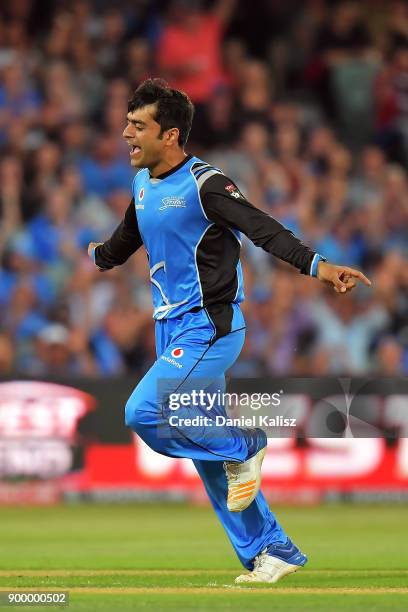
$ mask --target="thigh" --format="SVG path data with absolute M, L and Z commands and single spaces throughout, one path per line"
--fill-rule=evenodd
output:
M 236 360 L 242 348 L 244 340 L 244 329 L 231 333 L 212 344 L 194 341 L 190 334 L 179 336 L 175 342 L 171 343 L 155 362 L 137 386 L 129 399 L 129 403 L 148 413 L 156 413 L 158 408 L 167 403 L 171 394 L 190 393 L 194 390 L 206 389 L 219 381 L 220 391 L 223 392 L 223 374 Z
M 185 372 L 185 376 L 181 382 L 178 391 L 182 392 L 187 390 L 195 385 L 201 385 L 202 389 L 219 382 L 222 388 L 224 385 L 224 374 L 234 363 L 238 357 L 244 344 L 245 334 L 245 330 L 238 330 L 227 335 L 219 339 L 214 343 L 207 346 L 205 350 L 198 359 L 191 360 L 189 364 L 190 370 Z M 191 355 L 190 346 L 186 346 L 186 355 Z M 172 352 L 172 345 L 169 345 L 170 352 Z

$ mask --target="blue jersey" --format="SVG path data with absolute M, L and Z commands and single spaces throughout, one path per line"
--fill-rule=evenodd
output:
M 214 281 L 208 266 L 214 264 L 200 256 L 214 224 L 207 216 L 201 200 L 200 189 L 205 180 L 221 172 L 193 156 L 175 172 L 164 178 L 152 178 L 147 169 L 141 170 L 135 177 L 132 187 L 138 226 L 148 256 L 154 309 L 154 319 L 175 318 L 192 309 L 209 305 L 207 284 Z M 235 279 L 235 292 L 229 296 L 229 302 L 240 302 L 244 299 L 241 264 L 238 259 L 233 272 Z M 236 228 L 229 231 L 239 250 L 241 242 L 241 234 Z
M 233 314 L 233 304 L 239 304 L 244 298 L 241 266 L 240 262 L 241 232 L 245 234 L 258 246 L 296 267 L 304 274 L 312 274 L 316 271 L 319 255 L 303 244 L 287 229 L 274 219 L 248 202 L 235 184 L 218 169 L 196 157 L 189 155 L 169 171 L 157 177 L 152 177 L 147 169 L 139 170 L 132 183 L 133 198 L 123 220 L 109 240 L 95 248 L 95 263 L 103 271 L 125 262 L 131 254 L 144 244 L 148 258 L 154 311 L 153 315 L 156 320 L 177 318 L 188 312 L 205 309 L 216 330 L 216 336 L 220 337 L 230 331 Z

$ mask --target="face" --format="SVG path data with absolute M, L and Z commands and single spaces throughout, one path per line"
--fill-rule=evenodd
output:
M 160 136 L 160 125 L 154 119 L 156 108 L 154 104 L 150 104 L 127 114 L 127 125 L 123 133 L 123 136 L 130 147 L 130 159 L 132 167 L 153 169 L 161 163 L 164 155 L 168 147 L 175 144 L 178 138 L 178 129 L 174 128 L 167 130 Z

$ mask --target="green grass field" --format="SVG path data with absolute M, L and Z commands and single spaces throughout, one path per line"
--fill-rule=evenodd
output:
M 242 570 L 211 508 L 180 505 L 81 505 L 49 508 L 0 508 L 0 589 L 68 590 L 70 594 L 70 610 L 86 611 L 181 610 L 257 610 L 292 611 L 315 610 L 329 612 L 336 610 L 404 611 L 408 609 L 408 541 L 407 508 L 382 506 L 330 506 L 314 508 L 278 508 L 277 515 L 293 538 L 309 556 L 308 567 L 272 586 L 234 586 L 233 579 Z M 50 610 L 46 606 L 29 609 Z

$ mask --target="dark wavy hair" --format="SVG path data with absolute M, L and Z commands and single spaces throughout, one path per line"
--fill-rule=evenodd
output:
M 191 129 L 194 112 L 194 107 L 189 97 L 183 92 L 169 87 L 168 83 L 162 79 L 155 78 L 153 79 L 147 79 L 138 86 L 128 104 L 128 112 L 132 112 L 147 105 L 156 104 L 156 113 L 154 118 L 161 128 L 160 137 L 167 130 L 173 128 L 178 128 L 179 132 L 178 144 L 183 148 L 186 144 Z

